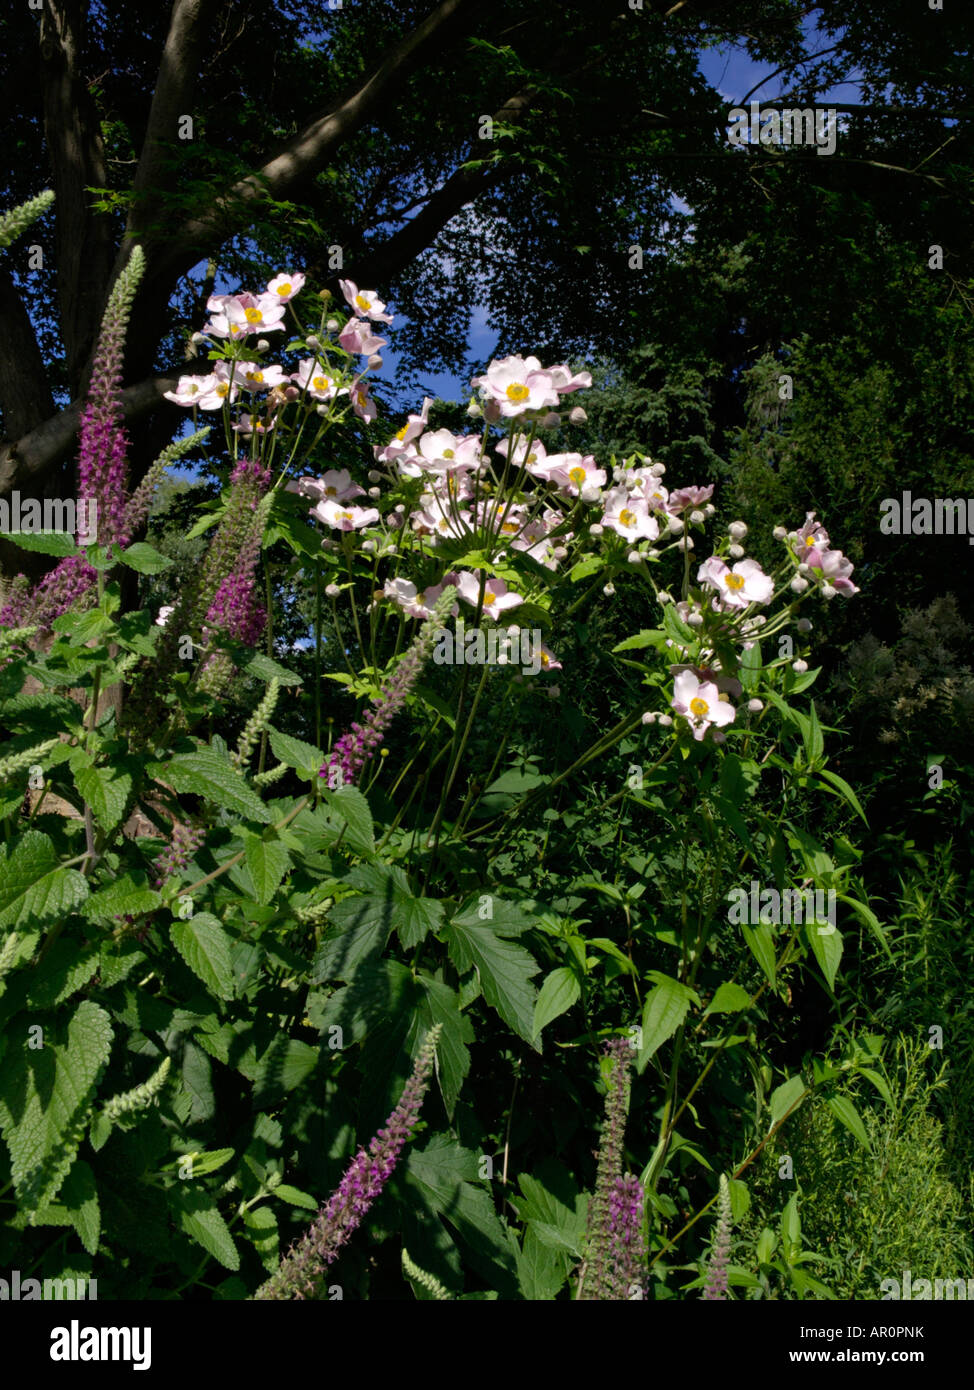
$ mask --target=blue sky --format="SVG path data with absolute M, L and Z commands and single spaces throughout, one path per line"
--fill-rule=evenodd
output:
M 752 89 L 774 66 L 756 62 L 742 49 L 734 45 L 704 51 L 700 56 L 699 68 L 703 75 L 730 104 L 737 104 L 750 93 L 752 99 L 773 100 L 784 94 L 793 78 L 793 73 L 785 72 L 764 82 L 752 94 Z M 485 363 L 495 347 L 495 335 L 487 328 L 485 307 L 476 306 L 468 342 L 469 352 L 476 361 Z M 470 394 L 469 378 L 444 373 L 430 375 L 424 382 L 428 394 L 447 400 L 466 400 Z M 860 99 L 855 80 L 816 95 L 818 105 L 828 105 L 830 101 Z M 384 368 L 378 375 L 379 380 L 391 382 L 395 375 L 396 357 L 393 335 L 388 349 L 383 350 Z M 817 33 L 812 25 L 806 24 L 806 32 L 813 55 L 829 47 L 835 40 Z M 683 200 L 673 199 L 674 206 L 685 212 L 689 210 Z M 419 398 L 411 408 L 418 409 L 422 403 Z

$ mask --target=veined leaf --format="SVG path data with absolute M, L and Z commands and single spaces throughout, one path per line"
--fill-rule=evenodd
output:
M 66 1043 L 48 1043 L 37 1051 L 20 1046 L 6 1059 L 0 1086 L 0 1130 L 10 1152 L 12 1180 L 21 1206 L 32 1214 L 55 1198 L 73 1164 L 93 1102 L 96 1085 L 110 1054 L 113 1030 L 109 1014 L 88 999 L 80 1004 L 68 1024 Z
M 534 1032 L 534 1011 L 537 995 L 529 980 L 541 969 L 531 955 L 518 944 L 497 935 L 488 922 L 474 922 L 454 918 L 444 929 L 443 936 L 451 958 L 461 973 L 476 967 L 485 999 L 520 1037 L 540 1051 Z

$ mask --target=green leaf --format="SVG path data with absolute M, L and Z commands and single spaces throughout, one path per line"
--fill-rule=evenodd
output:
M 275 1272 L 279 1264 L 279 1233 L 276 1213 L 269 1206 L 264 1205 L 247 1209 L 242 1214 L 247 1233 L 265 1268 L 270 1272 Z
M 178 792 L 198 795 L 218 806 L 230 810 L 259 823 L 268 823 L 272 818 L 272 812 L 248 785 L 241 774 L 234 768 L 226 751 L 204 746 L 191 753 L 177 755 L 166 762 L 150 764 L 148 770 L 150 776 Z
M 742 925 L 742 931 L 746 944 L 760 966 L 770 985 L 774 987 L 776 980 L 776 956 L 774 934 L 771 925 L 763 922 L 752 925 Z
M 886 938 L 883 928 L 875 914 L 866 904 L 841 893 L 836 893 L 837 900 L 846 904 L 868 927 L 891 961 L 896 960 Z
M 422 1151 L 411 1149 L 406 1164 L 407 1182 L 418 1195 L 423 1206 L 442 1218 L 458 1232 L 468 1248 L 470 1260 L 494 1286 L 499 1280 L 513 1293 L 515 1261 L 502 1225 L 496 1214 L 490 1197 L 483 1187 L 474 1185 L 479 1173 L 479 1159 L 477 1154 L 462 1147 L 446 1135 L 434 1135 Z
M 640 1074 L 660 1046 L 674 1034 L 682 1023 L 692 1002 L 699 1003 L 699 998 L 691 988 L 671 978 L 654 971 L 650 976 L 657 981 L 655 988 L 648 995 L 645 1003 L 642 1024 L 642 1042 L 637 1057 L 637 1070 Z
M 28 1008 L 43 1009 L 55 1007 L 87 984 L 99 967 L 100 949 L 98 945 L 85 946 L 74 940 L 57 940 L 41 963 L 31 972 L 30 985 L 27 996 Z
M 535 1037 L 534 1028 L 535 990 L 529 981 L 541 968 L 520 945 L 498 936 L 489 923 L 453 918 L 442 934 L 454 964 L 461 973 L 476 968 L 486 1000 L 518 1035 L 540 1052 L 541 1048 Z
M 492 893 L 479 893 L 466 899 L 460 909 L 451 919 L 456 925 L 476 927 L 487 923 L 497 936 L 516 936 L 537 925 L 537 919 L 532 913 L 515 902 Z
M 706 1015 L 713 1014 L 732 1014 L 746 1011 L 751 1005 L 751 997 L 747 990 L 732 982 L 725 982 L 719 986 L 706 1010 Z
M 77 749 L 70 760 L 77 790 L 83 801 L 90 807 L 95 819 L 102 828 L 109 832 L 115 829 L 122 819 L 132 788 L 132 777 L 117 767 L 95 765 L 83 749 Z
M 254 1105 L 260 1108 L 268 1108 L 282 1100 L 284 1096 L 299 1085 L 313 1072 L 319 1058 L 319 1050 L 300 1040 L 290 1038 L 283 1034 L 278 1034 L 258 1062 L 254 1083 Z
M 813 700 L 810 704 L 810 711 L 807 728 L 803 733 L 803 739 L 806 756 L 809 764 L 814 763 L 824 753 L 824 737 Z
M 833 1113 L 863 1148 L 869 1150 L 869 1140 L 862 1119 L 851 1100 L 847 1096 L 835 1095 L 826 1098 L 826 1103 Z
M 141 574 L 153 575 L 159 573 L 172 566 L 174 561 L 159 552 L 145 542 L 136 542 L 122 552 L 115 547 L 119 559 L 130 568 Z
M 772 1094 L 769 1101 L 771 1122 L 769 1128 L 773 1129 L 789 1111 L 793 1113 L 803 1098 L 806 1090 L 805 1084 L 800 1075 L 796 1075 L 779 1085 Z
M 581 989 L 577 976 L 571 968 L 560 967 L 551 971 L 545 980 L 538 995 L 534 1013 L 533 1030 L 536 1038 L 546 1025 L 572 1007 L 580 997 Z
M 86 1251 L 94 1257 L 97 1253 L 101 1224 L 100 1210 L 94 1173 L 86 1162 L 79 1159 L 73 1165 L 61 1189 L 59 1202 L 64 1208 Z
M 348 876 L 347 883 L 365 891 L 336 903 L 329 911 L 329 927 L 323 934 L 312 966 L 312 981 L 316 983 L 336 979 L 350 979 L 356 968 L 366 958 L 381 953 L 395 925 L 396 884 L 388 866 L 359 866 Z M 405 877 L 400 870 L 400 883 Z
M 815 775 L 830 785 L 825 789 L 833 789 L 860 817 L 868 827 L 868 821 L 864 811 L 855 793 L 849 784 L 837 774 L 825 769 L 817 769 Z
M 235 1155 L 233 1147 L 207 1151 L 196 1151 L 180 1155 L 167 1165 L 167 1169 L 180 1169 L 187 1172 L 187 1162 L 193 1180 L 219 1170 Z M 180 1180 L 185 1181 L 192 1180 L 187 1178 Z
M 254 887 L 254 894 L 258 903 L 265 906 L 271 902 L 282 880 L 291 866 L 291 857 L 286 847 L 279 839 L 265 840 L 254 834 L 247 834 L 245 842 L 245 859 Z
M 225 1221 L 212 1198 L 208 1193 L 192 1186 L 188 1181 L 175 1184 L 170 1190 L 170 1196 L 177 1211 L 181 1229 L 223 1266 L 232 1271 L 239 1270 L 240 1258 L 232 1237 Z
M 272 750 L 278 761 L 298 771 L 304 780 L 312 781 L 318 777 L 321 768 L 327 756 L 315 746 L 271 728 L 268 732 Z
M 323 799 L 330 811 L 336 812 L 347 828 L 340 843 L 356 854 L 371 855 L 375 849 L 373 821 L 368 802 L 360 790 L 350 785 L 333 790 L 322 790 Z
M 843 951 L 843 939 L 841 933 L 833 929 L 822 933 L 815 924 L 806 924 L 804 931 L 817 961 L 828 983 L 830 989 L 834 989 L 835 979 Z
M 319 1207 L 318 1201 L 312 1196 L 290 1185 L 282 1183 L 273 1188 L 272 1195 L 291 1206 L 311 1211 L 317 1211 Z
M 4 539 L 25 550 L 62 558 L 73 554 L 79 549 L 74 536 L 64 532 L 4 532 Z
M 0 1129 L 10 1154 L 12 1179 L 21 1207 L 32 1214 L 55 1198 L 75 1159 L 93 1101 L 96 1086 L 111 1051 L 112 1027 L 108 1013 L 88 999 L 80 1004 L 68 1024 L 66 1043 L 60 1044 L 47 1041 L 36 1051 L 25 1042 L 6 1055 L 0 1087 Z
M 231 941 L 218 919 L 209 913 L 198 913 L 187 921 L 174 920 L 170 927 L 171 940 L 189 967 L 212 993 L 225 1000 L 233 998 L 233 979 L 231 959 Z
M 275 678 L 284 686 L 302 685 L 302 678 L 295 673 L 262 654 L 256 654 L 244 665 L 243 670 L 248 674 L 266 683 Z
M 416 1011 L 426 1030 L 437 1022 L 442 1029 L 437 1047 L 437 1060 L 436 1075 L 448 1118 L 451 1122 L 463 1082 L 469 1072 L 471 1063 L 469 1045 L 474 1039 L 474 1030 L 469 1018 L 460 1012 L 460 995 L 446 984 L 436 980 L 422 971 L 415 980 L 425 996 Z
M 659 648 L 665 645 L 666 637 L 664 632 L 659 629 L 647 630 L 643 629 L 637 634 L 624 640 L 611 649 L 614 654 L 630 650 L 642 649 L 651 646 Z

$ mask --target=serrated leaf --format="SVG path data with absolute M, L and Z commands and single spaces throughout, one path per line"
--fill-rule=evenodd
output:
M 264 906 L 270 903 L 282 880 L 291 866 L 291 857 L 285 845 L 279 840 L 265 840 L 256 835 L 247 835 L 245 845 L 245 858 L 251 877 L 257 902 Z
M 323 799 L 330 811 L 335 811 L 348 829 L 341 838 L 341 844 L 356 854 L 373 854 L 375 846 L 372 814 L 365 796 L 358 788 L 347 786 L 339 789 L 322 791 Z
M 161 553 L 145 542 L 136 542 L 123 551 L 118 551 L 118 557 L 124 564 L 138 573 L 153 575 L 161 572 L 171 567 L 174 561 Z
M 571 968 L 559 967 L 550 972 L 543 983 L 536 1002 L 533 1023 L 534 1035 L 538 1035 L 546 1025 L 572 1007 L 580 997 L 581 987 L 577 976 Z
M 282 686 L 295 686 L 303 683 L 300 676 L 263 654 L 255 654 L 246 664 L 243 669 L 247 674 L 266 682 L 276 678 Z
M 272 813 L 233 766 L 226 751 L 204 746 L 190 753 L 177 755 L 165 762 L 150 764 L 148 774 L 178 792 L 198 795 L 218 806 L 237 813 L 259 823 L 267 823 L 273 818 Z
M 471 1263 L 480 1266 L 491 1283 L 500 1281 L 513 1291 L 514 1256 L 488 1194 L 482 1187 L 473 1185 L 479 1170 L 479 1155 L 465 1149 L 445 1135 L 434 1135 L 423 1151 L 411 1150 L 406 1163 L 407 1182 L 416 1192 L 425 1206 L 455 1229 L 467 1245 Z
M 28 1007 L 34 1009 L 51 1008 L 64 1001 L 88 982 L 98 969 L 100 957 L 99 945 L 84 946 L 73 940 L 59 939 L 32 973 L 27 999 Z
M 25 550 L 63 558 L 75 553 L 78 548 L 74 535 L 63 532 L 50 532 L 4 531 L 4 539 Z
M 73 1164 L 93 1101 L 96 1086 L 111 1051 L 112 1027 L 108 1013 L 88 999 L 80 1004 L 68 1024 L 66 1043 L 47 1043 L 37 1051 L 24 1044 L 5 1057 L 0 1089 L 0 1130 L 11 1154 L 11 1175 L 21 1207 L 30 1213 L 54 1199 Z
M 193 1187 L 187 1182 L 175 1184 L 170 1192 L 177 1210 L 181 1229 L 223 1266 L 232 1271 L 239 1270 L 240 1258 L 232 1237 L 224 1219 L 213 1200 L 208 1194 Z
M 264 1205 L 254 1208 L 250 1208 L 244 1211 L 243 1218 L 247 1233 L 259 1256 L 264 1267 L 271 1272 L 277 1271 L 279 1261 L 279 1236 L 277 1214 L 268 1206 Z
M 315 746 L 271 728 L 268 732 L 272 751 L 278 761 L 296 770 L 307 780 L 312 780 L 318 776 L 321 768 L 326 760 L 326 755 Z
M 319 1057 L 319 1050 L 300 1040 L 290 1038 L 283 1034 L 278 1034 L 258 1061 L 254 1081 L 255 1090 L 254 1103 L 261 1108 L 266 1108 L 282 1099 L 286 1094 L 298 1086 L 313 1072 Z
M 83 751 L 79 749 L 71 761 L 74 778 L 78 793 L 84 802 L 90 807 L 96 821 L 106 831 L 113 831 L 122 819 L 132 788 L 132 776 L 116 767 L 94 765 Z
M 658 982 L 647 997 L 642 1020 L 642 1044 L 638 1053 L 636 1063 L 637 1071 L 641 1073 L 653 1055 L 680 1027 L 692 1002 L 700 1002 L 693 990 L 679 982 L 658 972 L 652 972 L 652 977 Z
M 228 1000 L 233 997 L 233 979 L 231 959 L 231 941 L 218 919 L 209 913 L 199 913 L 186 921 L 175 920 L 170 927 L 170 937 L 185 962 L 209 990 L 220 998 Z
M 454 918 L 444 929 L 442 935 L 454 964 L 461 973 L 476 967 L 485 999 L 518 1035 L 540 1052 L 541 1048 L 534 1035 L 534 1011 L 536 1003 L 536 992 L 530 981 L 540 968 L 531 955 L 521 946 L 497 935 L 488 922 L 474 922 Z
M 272 1189 L 272 1195 L 291 1206 L 311 1211 L 317 1211 L 319 1207 L 318 1201 L 312 1196 L 288 1184 L 282 1183 Z
M 469 1018 L 460 1012 L 460 995 L 445 984 L 421 972 L 415 981 L 424 993 L 417 1011 L 426 1031 L 434 1024 L 441 1024 L 441 1032 L 437 1046 L 436 1074 L 448 1119 L 452 1122 L 455 1107 L 463 1082 L 470 1070 L 471 1060 L 468 1044 L 474 1041 L 474 1030 Z

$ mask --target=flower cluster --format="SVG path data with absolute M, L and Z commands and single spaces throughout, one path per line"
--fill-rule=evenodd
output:
M 205 828 L 195 828 L 179 823 L 174 823 L 169 845 L 154 861 L 157 877 L 153 886 L 158 890 L 163 886 L 167 878 L 184 870 L 196 852 L 205 841 L 206 833 Z
M 315 334 L 303 339 L 315 355 L 300 359 L 296 370 L 289 373 L 279 364 L 262 360 L 270 345 L 263 335 L 284 331 L 287 307 L 305 286 L 305 275 L 297 272 L 276 274 L 261 293 L 213 294 L 206 303 L 210 318 L 193 342 L 210 344 L 215 362 L 210 373 L 180 375 L 175 390 L 164 393 L 167 399 L 181 406 L 216 411 L 237 404 L 243 395 L 250 409 L 242 410 L 231 428 L 243 437 L 265 434 L 275 427 L 275 413 L 292 402 L 327 413 L 329 404 L 347 397 L 355 414 L 369 424 L 377 414 L 363 379 L 364 370 L 351 379 L 344 359 L 357 353 L 370 359 L 366 368 L 382 364 L 375 354 L 387 342 L 375 336 L 360 314 L 386 322 L 393 321 L 372 291 L 361 291 L 350 281 L 339 282 L 354 316 L 342 328 L 337 320 L 329 320 L 329 333 L 339 333 L 340 352 Z M 256 344 L 246 341 L 256 336 Z
M 368 1150 L 360 1149 L 335 1192 L 307 1233 L 290 1251 L 275 1275 L 262 1286 L 253 1297 L 258 1300 L 306 1299 L 315 1297 L 323 1277 L 381 1192 L 392 1173 L 417 1122 L 422 1104 L 429 1086 L 441 1025 L 437 1024 L 429 1030 L 398 1104 L 385 1125 L 372 1140 Z
M 721 1174 L 718 1203 L 718 1217 L 715 1229 L 714 1241 L 707 1270 L 703 1299 L 710 1301 L 726 1301 L 728 1297 L 728 1263 L 730 1252 L 730 1234 L 732 1222 L 732 1213 L 729 1186 L 726 1174 Z
M 629 1300 L 634 1287 L 644 1289 L 646 1249 L 642 1230 L 644 1195 L 639 1179 L 621 1174 L 622 1157 L 629 1095 L 629 1070 L 633 1060 L 633 1047 L 629 1038 L 617 1038 L 607 1043 L 606 1052 L 612 1063 L 605 1109 L 605 1118 L 598 1156 L 595 1190 L 589 1202 L 585 1269 L 579 1297 L 588 1300 Z
M 860 591 L 851 581 L 853 566 L 840 550 L 832 548 L 827 531 L 815 518 L 815 512 L 807 512 L 804 526 L 788 534 L 787 540 L 798 563 L 797 572 L 790 585 L 796 593 L 803 593 L 811 584 L 815 584 L 827 600 L 839 594 L 851 597 Z

